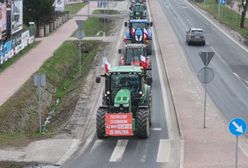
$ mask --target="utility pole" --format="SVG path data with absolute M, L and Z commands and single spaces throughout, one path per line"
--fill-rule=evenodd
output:
M 37 73 L 34 77 L 34 86 L 37 87 L 37 91 L 36 89 L 38 96 L 38 109 L 37 107 L 39 122 L 39 131 L 41 134 L 42 130 L 42 116 L 41 101 L 41 97 L 43 88 L 46 84 L 46 76 L 38 73 L 38 75 Z

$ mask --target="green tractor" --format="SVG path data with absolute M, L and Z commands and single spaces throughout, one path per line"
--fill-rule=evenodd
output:
M 131 136 L 135 135 L 141 138 L 146 138 L 149 136 L 151 121 L 151 89 L 149 85 L 144 83 L 144 75 L 142 71 L 141 67 L 135 66 L 112 66 L 108 72 L 101 76 L 105 78 L 104 102 L 103 105 L 99 107 L 97 111 L 96 122 L 96 130 L 98 138 L 104 138 L 110 136 Z M 101 77 L 97 77 L 95 82 L 100 83 L 101 81 Z M 118 119 L 122 118 L 124 120 L 113 120 L 117 118 Z
M 130 19 L 147 19 L 147 7 L 143 4 L 136 3 L 136 4 L 132 6 L 128 9 L 130 9 Z

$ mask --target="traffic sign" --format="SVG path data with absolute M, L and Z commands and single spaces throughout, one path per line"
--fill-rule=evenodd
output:
M 208 66 L 208 65 L 213 57 L 215 53 L 216 52 L 200 52 L 199 54 L 201 58 L 204 65 L 207 66 Z
M 76 20 L 77 26 L 78 24 L 78 29 L 81 30 L 85 29 L 84 28 L 84 21 L 82 20 Z
M 246 123 L 243 119 L 239 118 L 236 118 L 232 120 L 229 124 L 229 130 L 233 135 L 238 136 L 243 135 L 246 131 L 247 127 Z
M 219 3 L 222 4 L 226 4 L 226 0 L 219 0 Z
M 34 86 L 39 87 L 44 87 L 46 84 L 46 76 L 43 74 L 35 74 L 34 77 Z
M 210 83 L 214 78 L 214 72 L 211 68 L 207 67 L 205 67 L 201 69 L 198 74 L 198 77 L 201 82 L 205 84 Z
M 76 35 L 77 39 L 82 40 L 85 36 L 85 32 L 81 30 L 78 30 L 76 33 Z

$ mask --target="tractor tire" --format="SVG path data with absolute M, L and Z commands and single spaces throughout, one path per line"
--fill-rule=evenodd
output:
M 96 128 L 97 136 L 100 140 L 101 139 L 105 138 L 105 115 L 107 112 L 107 110 L 102 108 L 100 108 L 97 110 L 96 121 Z
M 103 91 L 102 98 L 102 105 L 107 105 L 107 100 L 104 92 Z
M 149 137 L 150 131 L 150 119 L 149 108 L 145 108 L 141 109 L 138 109 L 136 116 L 137 117 L 136 120 L 136 135 L 140 138 L 145 138 Z
M 152 55 L 152 44 L 150 43 L 148 43 L 146 49 L 147 55 Z
M 148 105 L 149 109 L 149 121 L 151 127 L 152 125 L 151 115 L 152 111 L 152 93 L 150 89 L 149 96 L 149 103 L 148 101 L 149 107 Z

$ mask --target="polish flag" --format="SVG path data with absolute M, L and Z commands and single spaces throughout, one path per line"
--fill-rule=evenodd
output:
M 143 68 L 148 68 L 147 58 L 145 56 L 141 55 L 140 56 L 141 61 L 140 64 Z
M 146 41 L 148 38 L 148 33 L 147 29 L 144 28 L 143 33 L 144 31 L 144 40 Z
M 106 57 L 104 57 L 103 60 L 103 62 L 105 73 L 108 73 L 110 69 L 111 65 L 108 61 Z

